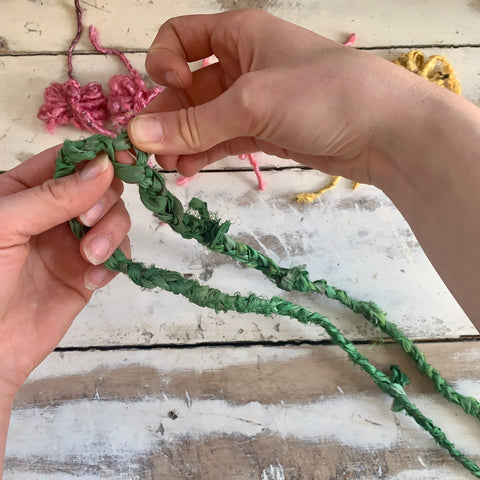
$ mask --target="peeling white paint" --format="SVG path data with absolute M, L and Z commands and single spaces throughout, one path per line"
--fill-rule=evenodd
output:
M 381 450 L 393 448 L 404 441 L 422 448 L 431 448 L 434 441 L 407 416 L 390 412 L 391 399 L 383 396 L 347 397 L 343 396 L 307 404 L 263 404 L 256 402 L 232 404 L 223 400 L 191 399 L 191 403 L 186 401 L 187 395 L 179 398 L 165 396 L 157 399 L 149 398 L 136 402 L 93 400 L 76 401 L 46 408 L 17 409 L 13 412 L 7 445 L 7 456 L 22 461 L 37 456 L 53 463 L 74 457 L 80 461 L 98 462 L 103 457 L 115 458 L 120 464 L 133 456 L 146 455 L 163 443 L 171 445 L 183 439 L 233 435 L 251 438 L 261 434 L 316 443 L 320 449 L 322 444 L 337 443 L 355 449 Z M 449 405 L 441 398 L 412 395 L 412 400 L 443 429 L 460 450 L 468 455 L 476 455 L 480 449 L 480 427 L 455 406 Z M 280 480 L 283 466 L 273 464 L 264 469 L 264 478 Z M 434 479 L 429 470 L 413 472 L 411 477 L 397 476 L 391 479 Z M 59 439 L 58 432 L 68 432 Z M 176 418 L 172 420 L 171 411 L 175 411 Z M 459 476 L 439 478 L 464 478 Z M 421 476 L 426 471 L 429 475 Z
M 443 466 L 438 468 L 431 468 L 427 470 L 421 469 L 417 469 L 405 470 L 392 476 L 386 477 L 390 480 L 472 480 L 472 475 L 462 468 L 457 468 L 454 466 Z M 370 478 L 367 480 L 374 480 L 376 479 Z
M 417 457 L 417 458 L 422 467 L 427 468 L 425 463 L 422 457 L 420 456 Z
M 327 442 L 337 442 L 354 447 L 384 449 L 393 445 L 398 441 L 400 433 L 394 421 L 394 414 L 389 410 L 389 400 L 370 397 L 361 404 L 361 414 L 352 415 L 353 410 L 359 411 L 359 404 L 356 399 L 344 397 L 337 400 L 331 400 L 304 405 L 268 405 L 252 402 L 242 405 L 234 405 L 222 400 L 194 400 L 188 408 L 184 398 L 146 399 L 140 402 L 96 401 L 76 401 L 43 410 L 37 408 L 21 409 L 13 412 L 7 447 L 7 456 L 22 458 L 38 455 L 54 460 L 59 457 L 73 455 L 96 460 L 103 455 L 141 454 L 147 452 L 159 442 L 174 442 L 180 438 L 225 435 L 239 435 L 251 437 L 264 433 L 285 438 L 297 438 L 304 441 Z M 179 417 L 172 421 L 167 413 L 173 410 Z M 56 435 L 57 431 L 69 432 L 60 439 Z M 161 435 L 157 433 L 161 421 L 165 432 Z
M 480 400 L 480 381 L 472 379 L 464 379 L 454 382 L 452 382 L 452 386 L 460 393 L 467 396 L 471 396 L 475 398 Z M 478 368 L 480 372 L 480 365 Z
M 285 476 L 284 467 L 279 463 L 276 465 L 271 465 L 266 469 L 262 470 L 261 480 L 285 480 Z

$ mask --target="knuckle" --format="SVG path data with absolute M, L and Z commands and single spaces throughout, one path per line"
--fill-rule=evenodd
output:
M 249 21 L 256 21 L 263 22 L 265 18 L 268 18 L 272 16 L 272 15 L 263 9 L 256 7 L 258 8 L 247 9 L 247 13 L 249 17 Z
M 131 219 L 128 212 L 124 202 L 122 199 L 119 199 L 116 205 L 116 207 L 118 214 L 117 219 L 115 223 L 115 227 L 123 234 L 127 233 L 131 227 Z
M 243 127 L 247 130 L 243 133 L 246 135 L 254 135 L 258 119 L 261 115 L 260 109 L 262 104 L 262 100 L 267 93 L 260 88 L 257 80 L 258 74 L 254 72 L 245 74 L 237 80 L 235 90 L 235 103 L 239 116 L 242 120 Z
M 268 12 L 258 7 L 253 7 L 253 8 L 234 10 L 229 12 L 233 19 L 239 23 L 243 28 L 248 27 L 251 22 L 263 22 L 267 17 L 272 16 Z
M 201 136 L 195 107 L 189 107 L 179 111 L 179 133 L 181 138 L 184 143 L 193 154 L 204 150 Z
M 155 77 L 155 75 L 158 70 L 161 63 L 161 54 L 165 49 L 154 43 L 150 48 L 147 53 L 145 61 L 145 69 L 147 73 L 150 77 Z
M 56 208 L 62 208 L 66 212 L 70 211 L 73 203 L 73 199 L 67 187 L 66 182 L 60 180 L 62 179 L 50 179 L 40 184 L 40 191 L 43 197 L 50 203 L 54 203 Z
M 124 223 L 125 231 L 127 232 L 130 230 L 131 226 L 131 219 L 125 206 L 122 200 L 123 209 L 123 213 L 122 218 Z
M 117 177 L 114 177 L 110 188 L 113 192 L 116 198 L 118 198 L 123 194 L 124 190 L 124 185 L 122 181 Z

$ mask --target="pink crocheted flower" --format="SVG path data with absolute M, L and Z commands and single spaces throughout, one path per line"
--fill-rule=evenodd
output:
M 101 133 L 109 135 L 113 133 L 105 129 L 105 124 L 108 118 L 107 100 L 103 92 L 102 87 L 98 82 L 92 82 L 82 87 L 75 79 L 70 79 L 62 84 L 55 82 L 45 89 L 44 98 L 44 103 L 40 108 L 38 115 L 39 119 L 45 122 L 47 130 L 51 133 L 55 131 L 57 126 L 70 123 L 76 127 L 85 130 L 96 133 Z
M 139 73 L 135 71 L 128 75 L 115 75 L 110 79 L 109 84 L 108 109 L 110 113 L 112 122 L 115 127 L 125 126 L 137 114 L 146 107 L 146 106 L 163 88 L 157 87 L 151 90 L 148 89 Z

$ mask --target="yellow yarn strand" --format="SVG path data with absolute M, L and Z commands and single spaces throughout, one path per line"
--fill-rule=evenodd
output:
M 313 201 L 320 196 L 326 192 L 332 189 L 336 186 L 339 181 L 341 177 L 339 176 L 334 176 L 330 182 L 325 186 L 316 192 L 306 193 L 297 194 L 296 201 L 300 203 L 308 203 Z

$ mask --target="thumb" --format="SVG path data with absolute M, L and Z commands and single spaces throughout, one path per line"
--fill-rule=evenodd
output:
M 261 118 L 257 104 L 254 100 L 254 85 L 247 77 L 251 74 L 245 74 L 236 81 L 230 88 L 214 99 L 204 104 L 188 107 L 180 110 L 145 114 L 135 117 L 129 124 L 129 136 L 133 144 L 141 150 L 160 155 L 171 154 L 186 155 L 205 151 L 220 143 L 242 136 L 254 136 L 255 132 L 253 129 L 256 123 L 256 119 Z
M 0 218 L 2 222 L 2 227 L 0 235 L 0 248 L 25 243 L 31 236 L 39 234 L 82 214 L 94 205 L 104 194 L 108 188 L 113 178 L 113 168 L 109 159 L 105 153 L 101 153 L 93 160 L 86 164 L 84 168 L 69 176 L 57 179 L 50 179 L 42 184 L 0 199 Z

